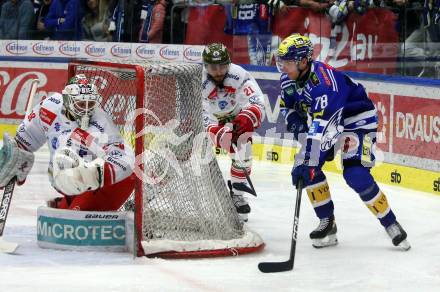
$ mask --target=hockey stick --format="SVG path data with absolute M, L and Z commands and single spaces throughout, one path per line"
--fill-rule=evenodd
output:
M 7 253 L 14 253 L 18 246 L 19 245 L 16 243 L 4 241 L 2 237 L 6 222 L 7 217 L 11 203 L 13 193 L 15 186 L 16 181 L 16 177 L 13 177 L 8 183 L 5 187 L 2 198 L 0 202 L 0 252 Z M 38 79 L 34 79 L 32 82 L 29 98 L 26 109 L 26 115 L 30 114 L 33 101 L 39 81 Z
M 34 97 L 36 93 L 37 87 L 39 83 L 39 79 L 33 79 L 32 82 L 31 89 L 30 93 L 29 98 L 26 109 L 26 115 L 29 115 L 32 109 L 32 105 Z
M 240 167 L 243 171 L 245 175 L 247 181 L 250 187 L 248 190 L 248 188 L 244 188 L 241 186 L 238 186 L 239 184 L 234 183 L 232 184 L 235 188 L 237 185 L 238 187 L 235 189 L 247 192 L 257 197 L 257 196 L 256 192 L 249 175 L 246 169 L 246 167 Z M 236 156 L 238 159 L 241 165 L 245 165 L 244 164 L 239 154 L 237 146 L 233 143 L 232 142 L 232 146 L 234 151 L 237 155 Z
M 2 237 L 9 209 L 11 202 L 14 189 L 16 180 L 16 177 L 13 177 L 8 183 L 5 187 L 2 198 L 0 204 L 0 252 L 7 253 L 13 253 L 17 249 L 18 245 L 17 243 L 8 242 L 3 240 Z
M 296 246 L 298 227 L 299 216 L 303 183 L 300 179 L 297 186 L 297 195 L 296 199 L 294 220 L 293 225 L 293 229 L 291 241 L 290 256 L 288 260 L 283 262 L 263 262 L 258 264 L 259 270 L 264 273 L 271 273 L 287 271 L 292 270 L 294 265 L 294 260 L 295 256 Z

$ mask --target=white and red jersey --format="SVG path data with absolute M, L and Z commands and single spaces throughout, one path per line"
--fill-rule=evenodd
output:
M 18 128 L 15 139 L 21 147 L 31 152 L 37 151 L 46 141 L 50 151 L 49 174 L 52 185 L 53 183 L 52 173 L 53 165 L 53 158 L 56 150 L 62 147 L 68 147 L 72 149 L 87 162 L 89 162 L 99 157 L 105 160 L 104 169 L 104 185 L 111 185 L 121 181 L 133 173 L 134 165 L 134 154 L 131 148 L 127 146 L 116 127 L 108 115 L 99 107 L 96 108 L 94 113 L 90 119 L 89 128 L 86 130 L 82 130 L 76 121 L 69 120 L 66 115 L 66 111 L 63 105 L 62 95 L 57 92 L 35 106 L 30 114 L 26 116 Z
M 209 132 L 211 127 L 215 127 L 232 121 L 240 111 L 245 111 L 250 116 L 255 128 L 259 127 L 264 116 L 264 99 L 262 91 L 254 78 L 245 70 L 241 67 L 235 64 L 230 64 L 230 67 L 223 81 L 222 86 L 218 86 L 209 76 L 205 67 L 202 74 L 202 86 L 204 125 Z

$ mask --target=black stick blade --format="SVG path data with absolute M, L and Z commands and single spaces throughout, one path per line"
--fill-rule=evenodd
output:
M 293 263 L 292 259 L 284 262 L 263 262 L 258 264 L 258 268 L 261 272 L 266 273 L 273 273 L 280 272 L 289 271 L 293 269 Z

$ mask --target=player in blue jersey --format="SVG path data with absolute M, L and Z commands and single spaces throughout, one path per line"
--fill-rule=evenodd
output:
M 333 160 L 335 154 L 340 148 L 342 158 L 343 176 L 346 182 L 360 197 L 370 210 L 379 220 L 392 240 L 393 244 L 406 250 L 410 248 L 405 231 L 397 221 L 384 193 L 380 190 L 370 172 L 375 160 L 374 151 L 378 122 L 377 112 L 373 102 L 369 99 L 363 86 L 346 75 L 323 63 L 312 59 L 313 47 L 309 38 L 298 34 L 293 34 L 282 41 L 278 48 L 277 67 L 282 74 L 280 78 L 281 84 L 281 111 L 284 115 L 288 131 L 292 132 L 301 145 L 292 170 L 292 183 L 296 186 L 299 180 L 303 181 L 309 198 L 320 221 L 319 226 L 309 234 L 315 248 L 323 247 L 337 244 L 334 207 L 329 188 L 322 166 L 326 161 Z

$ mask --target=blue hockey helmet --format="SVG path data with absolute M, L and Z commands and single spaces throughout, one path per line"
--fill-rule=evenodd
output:
M 293 34 L 283 40 L 280 44 L 278 48 L 278 59 L 285 61 L 300 61 L 304 58 L 311 62 L 313 51 L 313 46 L 309 38 L 300 34 Z

